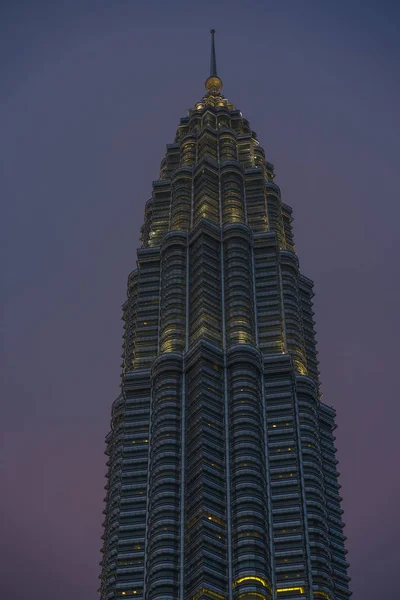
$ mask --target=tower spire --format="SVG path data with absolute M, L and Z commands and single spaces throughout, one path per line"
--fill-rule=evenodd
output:
M 205 85 L 207 92 L 214 93 L 220 93 L 222 88 L 222 83 L 221 79 L 217 75 L 216 57 L 215 46 L 215 39 L 214 37 L 215 33 L 215 29 L 210 29 L 211 37 L 211 50 L 210 73 L 210 77 L 206 80 Z
M 217 76 L 216 56 L 215 49 L 215 39 L 214 37 L 215 33 L 215 29 L 211 29 L 210 32 L 212 37 L 211 46 L 211 58 L 210 73 L 210 77 Z

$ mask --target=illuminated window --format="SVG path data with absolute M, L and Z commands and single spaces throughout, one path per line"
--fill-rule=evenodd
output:
M 260 583 L 265 586 L 263 587 L 269 588 L 269 585 L 267 581 L 259 577 L 255 576 L 245 576 L 238 579 L 237 579 L 234 585 L 238 585 L 247 581 L 252 581 Z

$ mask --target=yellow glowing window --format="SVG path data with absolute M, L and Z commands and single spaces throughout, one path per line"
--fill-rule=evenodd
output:
M 302 595 L 304 592 L 304 588 L 302 587 L 295 587 L 291 588 L 285 588 L 277 589 L 278 594 L 279 593 L 292 592 L 296 591 L 301 593 Z
M 234 584 L 234 585 L 238 585 L 247 581 L 252 581 L 260 583 L 269 589 L 269 585 L 267 581 L 259 577 L 253 576 L 245 576 L 245 577 L 238 578 Z

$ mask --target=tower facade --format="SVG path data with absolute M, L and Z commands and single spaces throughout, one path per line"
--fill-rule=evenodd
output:
M 312 305 L 313 283 L 301 274 L 293 240 L 291 208 L 282 201 L 273 168 L 245 117 L 222 94 L 222 81 L 217 75 L 213 31 L 211 69 L 203 99 L 180 122 L 174 143 L 169 144 L 150 200 L 146 204 L 137 267 L 128 277 L 127 299 L 123 307 L 124 331 L 122 390 L 112 407 L 111 431 L 106 438 L 108 461 L 101 584 L 101 600 L 131 598 L 141 600 L 346 600 L 350 598 L 334 443 L 335 411 L 321 401 Z

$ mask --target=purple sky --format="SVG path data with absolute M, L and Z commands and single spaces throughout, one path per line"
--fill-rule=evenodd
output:
M 315 281 L 315 304 L 324 400 L 338 409 L 337 441 L 354 600 L 397 599 L 400 525 L 399 446 L 400 407 L 397 377 L 399 366 L 399 207 L 400 3 L 385 0 L 281 1 L 80 0 L 52 1 L 2 0 L 0 11 L 0 176 L 3 211 L 1 240 L 5 256 L 2 299 L 4 364 L 1 429 L 1 565 L 0 590 L 6 599 L 96 600 L 105 472 L 104 437 L 108 428 L 111 403 L 118 393 L 122 327 L 120 315 L 128 272 L 134 269 L 139 227 L 167 143 L 172 143 L 180 117 L 202 96 L 209 66 L 209 28 L 215 26 L 219 74 L 224 82 L 224 93 L 248 117 L 276 171 L 285 202 L 294 207 L 296 244 L 303 273 Z

